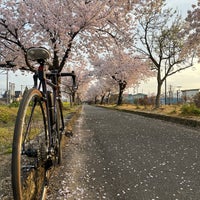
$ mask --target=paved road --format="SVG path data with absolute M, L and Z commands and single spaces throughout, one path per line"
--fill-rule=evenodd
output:
M 183 126 L 154 119 L 147 118 L 137 115 L 88 106 L 83 106 L 83 111 L 74 128 L 74 136 L 64 150 L 64 163 L 54 175 L 54 177 L 59 183 L 49 194 L 49 199 L 67 199 L 72 200 L 76 199 L 93 200 L 99 199 L 114 200 L 200 200 L 200 131 Z

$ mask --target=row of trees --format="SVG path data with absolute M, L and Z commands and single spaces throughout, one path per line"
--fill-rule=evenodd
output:
M 156 75 L 157 81 L 157 94 L 155 99 L 155 103 L 156 107 L 160 107 L 160 103 L 161 89 L 163 84 L 169 76 L 188 68 L 193 65 L 194 58 L 199 58 L 199 31 L 200 1 L 197 6 L 193 5 L 193 11 L 188 11 L 188 17 L 184 21 L 177 13 L 177 12 L 170 9 L 165 8 L 165 4 L 164 1 L 155 1 L 146 3 L 142 6 L 136 9 L 136 11 L 141 14 L 138 17 L 138 23 L 136 27 L 136 31 L 134 33 L 134 39 L 138 42 L 131 46 L 135 51 L 140 54 L 140 58 L 141 58 L 144 65 L 148 66 L 148 69 L 145 69 L 145 78 L 152 75 Z M 127 76 L 125 81 L 120 78 L 118 83 L 137 83 L 142 80 L 140 76 L 136 75 L 138 79 L 136 82 L 132 79 L 129 81 Z M 130 71 L 134 68 L 132 64 L 131 68 L 126 68 L 126 73 L 134 75 L 134 73 Z M 118 75 L 117 69 L 112 69 L 113 73 L 112 77 L 117 73 Z M 120 104 L 119 98 L 121 93 L 119 84 L 119 93 L 118 104 Z M 120 56 L 116 54 L 116 60 Z M 107 76 L 107 72 L 105 69 L 105 76 Z M 154 74 L 150 73 L 150 69 Z M 138 66 L 137 69 L 141 69 Z
M 50 0 L 52 1 L 42 0 L 35 1 L 29 0 L 1 0 L 0 9 L 0 57 L 2 61 L 12 61 L 16 63 L 18 67 L 31 67 L 26 55 L 27 49 L 31 46 L 45 46 L 51 50 L 52 58 L 52 65 L 56 68 L 62 68 L 66 70 L 72 66 L 79 77 L 79 89 L 78 93 L 80 98 L 93 97 L 100 95 L 102 99 L 112 91 L 118 91 L 119 95 L 118 100 L 119 105 L 122 101 L 122 95 L 125 88 L 137 84 L 141 81 L 151 76 L 156 76 L 158 85 L 157 89 L 156 104 L 158 108 L 162 85 L 166 78 L 180 71 L 192 66 L 194 56 L 199 58 L 199 20 L 200 0 L 198 0 L 198 4 L 192 8 L 185 21 L 177 13 L 170 9 L 166 8 L 164 0 L 130 0 L 126 1 L 122 0 L 106 0 L 102 1 L 98 0 Z M 80 65 L 77 69 L 73 66 Z

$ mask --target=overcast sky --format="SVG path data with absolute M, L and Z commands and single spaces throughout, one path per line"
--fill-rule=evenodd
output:
M 189 89 L 200 88 L 200 64 L 196 64 L 195 66 L 190 69 L 185 70 L 172 76 L 172 77 L 167 80 L 167 86 L 172 85 L 172 86 L 176 91 L 177 87 L 181 86 L 181 89 Z M 179 10 L 180 14 L 184 17 L 186 16 L 187 12 L 191 7 L 191 5 L 196 3 L 198 1 L 196 0 L 167 0 L 167 2 L 168 6 Z M 21 88 L 23 89 L 25 85 L 29 85 L 32 84 L 32 77 L 29 75 L 23 76 L 19 73 L 12 74 L 14 73 L 10 72 L 9 73 L 9 82 L 15 83 L 15 89 L 17 90 L 21 90 Z M 141 92 L 145 93 L 149 95 L 153 93 L 155 94 L 156 92 L 157 85 L 156 81 L 156 77 L 155 77 L 145 83 L 141 83 L 139 87 L 140 88 L 137 88 L 136 92 Z M 5 91 L 6 87 L 6 75 L 1 73 L 0 74 L 0 94 Z M 133 93 L 133 89 L 130 89 L 129 92 Z M 164 91 L 164 87 L 163 85 L 163 89 Z
M 192 4 L 196 4 L 197 2 L 197 0 L 166 0 L 167 3 L 169 7 L 171 7 L 175 9 L 179 10 L 180 13 L 184 16 L 186 16 L 187 12 L 191 7 Z

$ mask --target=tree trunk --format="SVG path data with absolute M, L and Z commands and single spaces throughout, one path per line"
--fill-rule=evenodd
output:
M 97 96 L 95 96 L 95 99 L 94 104 L 97 104 Z
M 122 104 L 122 100 L 123 90 L 120 90 L 118 96 L 118 98 L 117 105 L 121 105 Z
M 72 92 L 72 96 L 71 94 L 72 98 L 72 103 L 75 103 L 75 92 Z
M 155 103 L 155 107 L 156 109 L 160 107 L 160 101 L 161 93 L 162 83 L 164 82 L 160 82 L 158 81 L 157 89 L 157 93 Z
M 124 89 L 123 89 L 121 84 L 119 84 L 119 91 L 118 98 L 117 105 L 121 105 L 122 103 L 122 97 Z
M 73 95 L 69 94 L 70 102 L 70 107 L 72 107 L 72 96 Z
M 119 93 L 118 98 L 117 105 L 121 105 L 122 103 L 122 97 L 125 87 L 126 89 L 127 82 L 125 81 L 118 80 L 120 81 L 118 81 L 119 85 Z
M 102 105 L 104 100 L 105 94 L 101 96 L 101 100 L 100 104 Z
M 107 96 L 106 97 L 106 103 L 109 104 L 111 102 L 109 101 L 111 92 L 109 91 Z

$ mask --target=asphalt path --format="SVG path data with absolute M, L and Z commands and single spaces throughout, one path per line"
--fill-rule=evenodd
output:
M 85 105 L 84 105 L 81 114 L 74 127 L 74 136 L 66 145 L 64 149 L 64 157 L 63 164 L 53 176 L 51 182 L 56 179 L 59 184 L 50 186 L 50 190 L 48 199 L 63 199 L 76 200 L 80 199 L 89 200 L 97 200 L 99 199 L 114 200 L 200 200 L 200 130 L 190 128 L 182 125 L 145 117 L 133 114 Z

